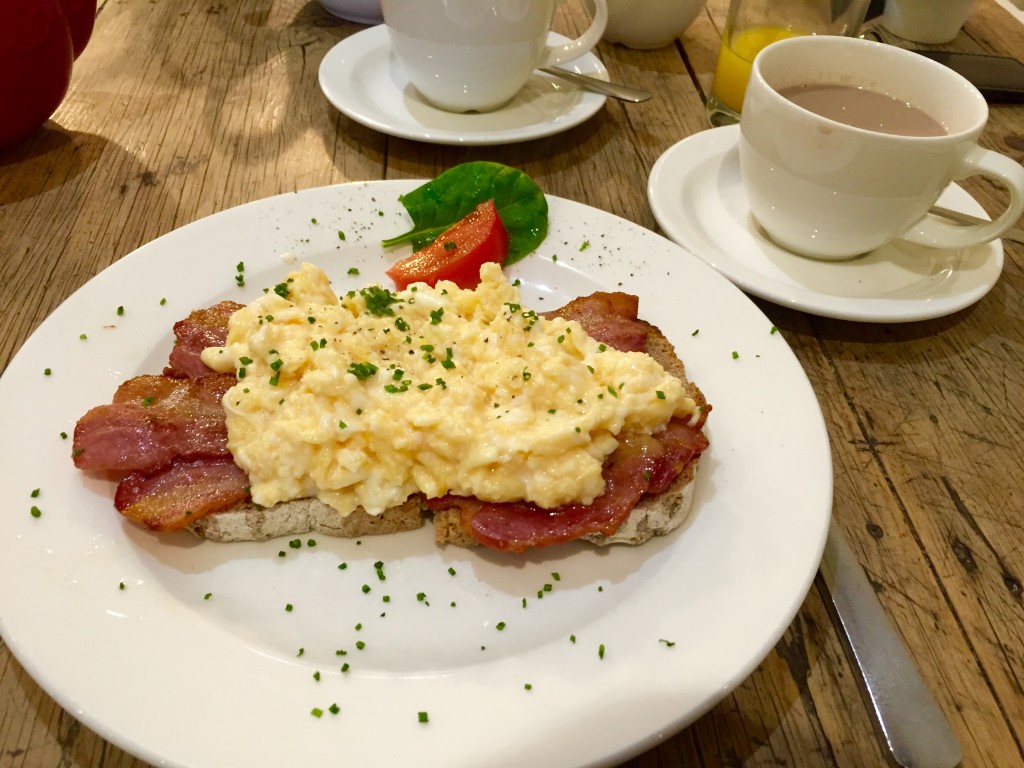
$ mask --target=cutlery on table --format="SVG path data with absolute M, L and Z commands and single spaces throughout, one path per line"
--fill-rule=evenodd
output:
M 888 619 L 869 581 L 842 533 L 834 521 L 830 526 L 820 571 L 829 592 L 839 625 L 870 702 L 873 717 L 884 739 L 892 761 L 902 768 L 953 768 L 961 763 L 963 755 L 952 729 L 914 664 L 905 645 Z
M 565 80 L 585 89 L 621 100 L 636 103 L 642 102 L 651 98 L 652 94 L 648 91 L 618 83 L 611 82 L 556 67 L 541 67 L 539 71 Z
M 942 217 L 961 224 L 982 224 L 989 223 L 988 220 L 936 205 L 929 208 L 929 213 Z M 1010 228 L 1000 235 L 1001 239 L 1009 240 L 1013 242 L 1024 244 L 1024 229 L 1016 228 Z

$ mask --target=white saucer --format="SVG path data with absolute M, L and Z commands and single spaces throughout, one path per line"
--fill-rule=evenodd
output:
M 968 249 L 943 250 L 897 241 L 855 259 L 838 262 L 819 261 L 792 254 L 773 243 L 752 219 L 740 176 L 738 149 L 739 125 L 706 130 L 674 144 L 655 163 L 648 182 L 648 195 L 654 216 L 666 235 L 710 264 L 744 291 L 781 305 L 832 318 L 873 322 L 903 322 L 943 317 L 978 302 L 996 283 L 1003 267 L 1003 249 L 1000 240 Z M 983 208 L 961 188 L 952 183 L 939 198 L 941 206 L 988 219 Z
M 320 86 L 328 100 L 344 114 L 357 122 L 390 135 L 433 143 L 459 145 L 485 145 L 510 143 L 543 137 L 564 131 L 592 117 L 605 103 L 607 98 L 535 71 L 523 89 L 507 106 L 488 113 L 452 113 L 436 108 L 423 99 L 410 83 L 400 63 L 392 52 L 387 28 L 382 25 L 358 32 L 335 45 L 322 60 L 319 71 Z M 607 70 L 595 55 L 588 53 L 565 65 L 566 69 L 608 80 Z M 552 42 L 569 42 L 565 37 L 551 33 Z

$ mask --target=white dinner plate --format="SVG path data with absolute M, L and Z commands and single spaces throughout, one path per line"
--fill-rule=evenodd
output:
M 793 618 L 813 581 L 831 512 L 831 461 L 824 421 L 811 386 L 788 345 L 751 301 L 712 269 L 663 237 L 602 211 L 550 197 L 550 232 L 538 251 L 509 269 L 522 283 L 524 305 L 546 310 L 594 290 L 624 290 L 641 296 L 641 315 L 663 329 L 713 406 L 691 516 L 677 532 L 639 547 L 556 546 L 522 556 L 434 545 L 432 529 L 356 540 L 304 535 L 296 541 L 227 544 L 199 541 L 187 532 L 154 535 L 121 518 L 112 507 L 113 482 L 74 469 L 69 453 L 75 421 L 132 376 L 161 370 L 173 343 L 172 324 L 193 309 L 227 299 L 250 302 L 306 258 L 325 268 L 339 293 L 379 280 L 397 254 L 385 254 L 379 242 L 412 226 L 398 198 L 417 184 L 394 181 L 350 184 L 281 195 L 216 214 L 173 231 L 116 262 L 67 299 L 31 336 L 0 378 L 0 421 L 7 431 L 0 452 L 8 498 L 0 531 L 0 632 L 13 653 L 47 692 L 99 734 L 151 763 L 192 768 L 234 766 L 572 766 L 613 764 L 653 745 L 711 708 L 759 664 Z
M 382 25 L 358 32 L 335 45 L 323 58 L 319 71 L 320 86 L 326 97 L 339 111 L 359 123 L 392 136 L 439 144 L 468 145 L 505 144 L 539 138 L 562 132 L 587 120 L 603 107 L 606 97 L 535 71 L 521 92 L 507 105 L 488 113 L 455 113 L 442 110 L 430 104 L 415 90 L 393 52 L 386 27 Z M 607 71 L 599 59 L 590 52 L 563 66 L 573 71 L 607 80 Z M 552 32 L 551 43 L 566 43 L 568 39 Z
M 738 151 L 739 126 L 735 125 L 698 132 L 672 146 L 656 161 L 649 178 L 648 197 L 657 222 L 668 237 L 690 250 L 747 292 L 772 302 L 826 317 L 873 322 L 905 322 L 946 316 L 979 301 L 996 284 L 1003 267 L 1003 249 L 1000 240 L 967 249 L 942 250 L 897 240 L 863 256 L 840 262 L 815 260 L 793 254 L 772 242 L 751 216 L 740 173 Z M 964 190 L 952 183 L 940 197 L 941 206 L 988 219 L 983 208 Z

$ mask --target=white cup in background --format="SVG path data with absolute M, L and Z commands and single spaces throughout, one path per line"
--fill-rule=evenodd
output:
M 882 23 L 886 29 L 897 36 L 910 41 L 929 44 L 938 44 L 950 42 L 955 38 L 968 16 L 973 5 L 973 0 L 885 0 Z
M 622 44 L 634 49 L 653 49 L 669 45 L 688 28 L 705 6 L 707 0 L 607 0 L 609 15 L 604 37 L 608 41 Z
M 607 0 L 592 0 L 595 9 L 592 23 L 580 37 L 561 46 L 547 46 L 546 41 L 559 0 L 382 0 L 382 11 L 393 49 L 413 85 L 423 97 L 436 106 L 452 112 L 491 111 L 510 101 L 523 87 L 536 67 L 563 64 L 588 52 L 598 43 L 605 30 L 608 14 Z
M 1024 209 L 1024 168 L 1013 160 L 976 144 L 988 117 L 987 103 L 974 86 L 952 70 L 913 52 L 863 39 L 834 36 L 811 36 L 786 39 L 768 46 L 756 57 L 742 110 L 739 150 L 741 173 L 753 217 L 774 241 L 793 252 L 824 259 L 841 259 L 865 253 L 897 238 L 936 247 L 961 248 L 992 240 L 1016 222 Z M 913 105 L 939 125 L 941 135 L 902 135 L 848 125 L 797 105 L 779 91 L 809 85 L 836 86 L 826 94 L 833 105 L 864 89 Z M 1008 209 L 991 223 L 960 227 L 926 215 L 949 182 L 975 175 L 990 178 L 1009 190 Z

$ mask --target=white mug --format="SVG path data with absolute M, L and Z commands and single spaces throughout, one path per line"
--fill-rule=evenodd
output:
M 865 253 L 897 238 L 940 248 L 964 248 L 992 240 L 1014 224 L 1024 210 L 1024 168 L 1012 159 L 977 145 L 988 116 L 987 103 L 975 87 L 954 71 L 913 52 L 869 40 L 834 36 L 788 38 L 767 47 L 756 57 L 743 105 L 739 151 L 741 174 L 753 217 L 773 240 L 795 253 L 826 259 L 842 259 Z M 779 91 L 809 84 L 866 89 L 913 105 L 945 130 L 941 135 L 901 135 L 847 125 L 798 106 Z M 992 222 L 962 227 L 940 221 L 926 214 L 950 182 L 977 174 L 994 180 L 1009 190 L 1009 207 Z
M 598 43 L 605 29 L 608 16 L 607 0 L 595 0 L 593 21 L 581 36 L 563 45 L 548 46 L 547 37 L 559 0 L 382 0 L 382 11 L 393 49 L 413 85 L 426 100 L 445 110 L 458 112 L 495 110 L 511 100 L 523 87 L 536 67 L 563 64 L 588 52 Z

